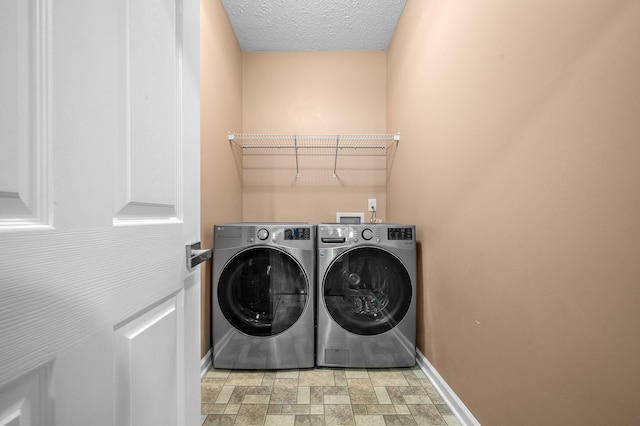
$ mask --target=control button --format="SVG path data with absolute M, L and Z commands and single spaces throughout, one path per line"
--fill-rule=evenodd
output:
M 359 240 L 356 236 L 353 240 L 356 244 Z
M 258 238 L 261 240 L 265 240 L 268 238 L 269 234 L 268 230 L 261 228 L 257 233 Z
M 373 236 L 373 232 L 370 228 L 366 228 L 362 231 L 362 235 L 363 239 L 367 240 L 371 240 L 371 239 Z
M 250 244 L 251 243 L 255 242 L 255 240 L 252 236 L 249 240 Z

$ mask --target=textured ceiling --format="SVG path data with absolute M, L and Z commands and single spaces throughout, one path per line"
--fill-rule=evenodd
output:
M 322 51 L 345 50 L 386 50 L 406 1 L 407 0 L 221 0 L 242 51 Z

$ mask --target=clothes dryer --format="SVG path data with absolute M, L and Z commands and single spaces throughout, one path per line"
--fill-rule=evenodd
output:
M 214 234 L 212 285 L 212 304 L 213 364 L 214 368 L 237 369 L 273 369 L 306 368 L 314 366 L 314 306 L 315 280 L 315 225 L 303 223 L 237 223 L 233 224 L 215 225 Z
M 317 365 L 324 366 L 371 368 L 384 368 L 413 366 L 416 362 L 416 239 L 414 225 L 376 224 L 348 225 L 344 224 L 318 224 L 317 229 L 317 330 L 316 353 Z

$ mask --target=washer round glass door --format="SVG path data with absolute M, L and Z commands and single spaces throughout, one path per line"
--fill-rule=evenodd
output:
M 258 247 L 240 252 L 225 265 L 219 280 L 217 293 L 219 306 L 227 319 L 237 330 L 252 336 L 273 336 L 283 332 L 294 325 L 303 312 L 307 303 L 309 291 L 308 279 L 301 265 L 288 253 L 274 248 Z
M 332 262 L 324 277 L 324 303 L 330 315 L 342 328 L 359 335 L 375 335 L 383 333 L 393 328 L 403 319 L 410 307 L 412 293 L 411 280 L 406 269 L 395 256 L 382 249 L 367 247 L 353 249 L 343 253 Z

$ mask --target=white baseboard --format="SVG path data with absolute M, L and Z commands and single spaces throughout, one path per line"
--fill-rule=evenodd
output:
M 212 353 L 210 348 L 205 355 L 201 360 L 201 381 L 204 377 L 204 376 L 210 367 L 212 363 Z
M 421 351 L 416 348 L 417 362 L 421 369 L 445 401 L 458 421 L 465 426 L 480 426 L 480 424 L 453 391 L 427 359 Z

